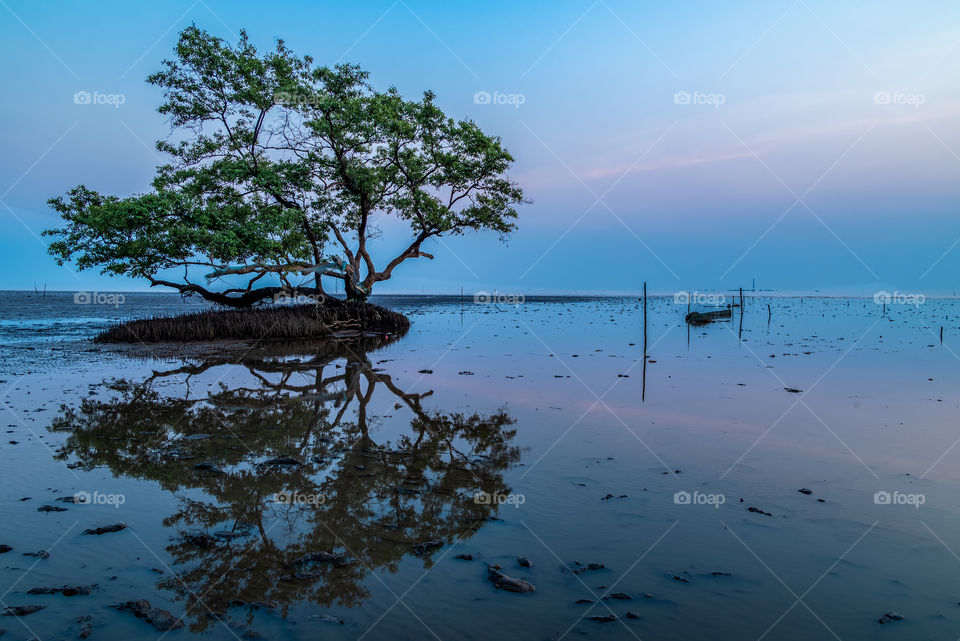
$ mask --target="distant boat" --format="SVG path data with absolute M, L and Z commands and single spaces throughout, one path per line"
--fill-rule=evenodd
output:
M 728 319 L 732 317 L 732 310 L 729 308 L 714 311 L 702 312 L 692 311 L 685 315 L 685 320 L 688 324 L 695 325 L 703 325 L 717 320 Z

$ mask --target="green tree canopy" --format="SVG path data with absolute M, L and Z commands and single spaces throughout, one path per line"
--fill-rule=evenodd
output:
M 173 132 L 156 146 L 172 159 L 158 168 L 150 192 L 128 197 L 102 195 L 81 185 L 50 201 L 66 225 L 43 233 L 55 237 L 48 250 L 61 264 L 73 260 L 80 269 L 99 267 L 105 274 L 133 276 L 235 307 L 248 306 L 286 292 L 323 294 L 322 275 L 342 279 L 348 298 L 364 298 L 377 282 L 389 279 L 398 265 L 411 258 L 433 257 L 421 249 L 429 238 L 490 229 L 504 236 L 515 228 L 516 206 L 524 202 L 522 189 L 505 175 L 514 160 L 498 138 L 485 133 L 471 120 L 454 121 L 435 105 L 435 95 L 427 91 L 420 100 L 406 100 L 393 88 L 378 91 L 369 82 L 367 73 L 354 65 L 316 66 L 310 57 L 297 57 L 279 40 L 274 51 L 260 55 L 244 33 L 234 47 L 192 25 L 180 34 L 176 55 L 147 81 L 163 89 L 165 99 L 158 111 L 169 117 Z M 394 257 L 374 257 L 369 242 L 379 234 L 372 221 L 379 216 L 392 216 L 410 225 L 409 244 Z M 197 270 L 208 279 L 198 283 Z M 216 286 L 224 278 L 230 285 Z

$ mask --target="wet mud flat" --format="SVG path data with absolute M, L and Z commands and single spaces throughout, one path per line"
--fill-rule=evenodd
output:
M 491 638 L 493 626 L 519 638 L 656 638 L 710 634 L 716 638 L 939 638 L 960 628 L 952 541 L 960 535 L 955 417 L 957 409 L 957 308 L 952 300 L 882 310 L 866 299 L 747 299 L 743 320 L 688 328 L 685 308 L 664 297 L 648 300 L 648 354 L 644 360 L 642 304 L 636 299 L 531 299 L 520 305 L 473 304 L 417 298 L 394 302 L 413 324 L 401 340 L 346 338 L 335 346 L 222 344 L 197 352 L 64 352 L 6 364 L 0 462 L 5 490 L 0 500 L 0 580 L 5 638 L 132 638 L 144 636 L 231 638 Z

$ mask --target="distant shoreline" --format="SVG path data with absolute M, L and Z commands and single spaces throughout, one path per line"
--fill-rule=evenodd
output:
M 931 300 L 941 300 L 960 299 L 960 295 L 930 294 L 920 291 L 883 290 L 867 293 L 840 294 L 817 292 L 810 292 L 743 290 L 744 298 L 800 298 L 823 299 L 858 299 L 871 300 L 880 292 L 919 295 Z M 642 298 L 642 292 L 610 293 L 603 292 L 595 293 L 544 293 L 502 290 L 495 293 L 505 296 L 522 296 L 529 300 L 552 299 Z M 179 292 L 148 290 L 47 290 L 46 294 L 75 294 L 79 292 L 95 292 L 105 294 L 143 295 L 180 297 Z M 461 293 L 399 293 L 385 292 L 372 294 L 370 299 L 405 298 L 420 298 L 461 300 Z M 720 294 L 739 297 L 739 289 L 701 289 L 699 290 L 683 290 L 683 292 L 707 294 Z M 475 296 L 494 293 L 484 290 L 464 291 L 462 296 L 465 304 L 472 303 Z M 43 297 L 45 292 L 38 293 L 28 289 L 0 290 L 0 296 L 7 293 L 28 294 Z M 667 292 L 648 292 L 648 298 L 673 298 L 680 290 Z

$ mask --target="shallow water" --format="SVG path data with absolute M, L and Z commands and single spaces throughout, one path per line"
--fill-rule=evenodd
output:
M 648 364 L 644 373 L 642 302 L 626 298 L 529 298 L 520 305 L 460 304 L 459 298 L 385 297 L 378 299 L 414 321 L 407 336 L 322 345 L 213 349 L 189 358 L 152 346 L 102 349 L 88 337 L 120 318 L 184 310 L 178 296 L 127 294 L 123 305 L 74 305 L 72 294 L 0 293 L 0 381 L 6 437 L 0 441 L 0 542 L 15 549 L 0 556 L 0 606 L 45 605 L 45 610 L 24 617 L 0 617 L 7 639 L 72 638 L 89 622 L 93 639 L 157 638 L 165 633 L 113 604 L 144 598 L 187 623 L 164 638 L 210 637 L 453 639 L 665 638 L 790 639 L 957 638 L 960 634 L 960 532 L 957 301 L 941 300 L 882 308 L 869 299 L 748 298 L 740 337 L 739 318 L 689 330 L 682 322 L 686 307 L 662 296 L 648 300 Z M 537 587 L 526 595 L 497 590 L 487 578 L 487 563 Z M 88 596 L 30 595 L 30 588 L 94 584 Z M 126 523 L 119 532 L 85 536 L 84 529 Z M 79 494 L 93 498 L 89 505 L 61 501 Z M 905 618 L 877 623 L 889 611 Z M 22 555 L 44 548 L 48 559 Z

